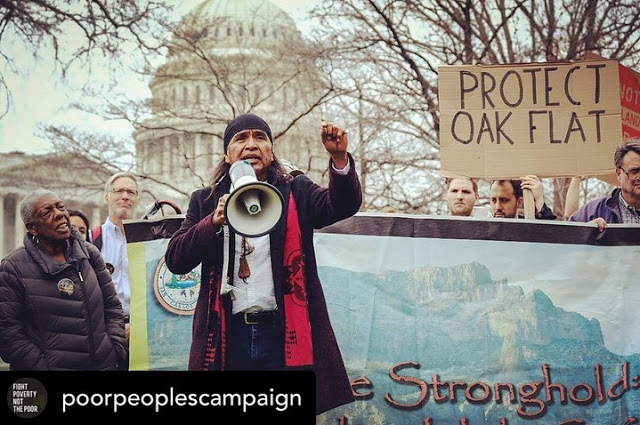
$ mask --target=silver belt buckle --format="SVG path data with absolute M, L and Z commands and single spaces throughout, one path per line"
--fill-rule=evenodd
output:
M 258 321 L 250 321 L 248 318 L 248 314 L 252 314 L 249 312 L 243 312 L 244 318 L 244 323 L 248 325 L 255 325 L 259 323 Z

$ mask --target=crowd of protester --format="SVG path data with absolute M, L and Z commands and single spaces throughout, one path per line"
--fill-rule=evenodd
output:
M 203 280 L 195 312 L 189 368 L 195 370 L 283 370 L 291 367 L 312 369 L 317 372 L 318 413 L 354 400 L 329 318 L 314 262 L 308 262 L 296 277 L 286 270 L 293 265 L 283 262 L 292 252 L 303 252 L 307 259 L 315 256 L 312 237 L 313 231 L 354 215 L 361 206 L 362 194 L 352 155 L 348 151 L 348 131 L 334 124 L 323 123 L 319 137 L 329 156 L 329 187 L 320 187 L 288 161 L 276 158 L 270 126 L 255 114 L 241 114 L 228 123 L 223 140 L 224 153 L 213 172 L 210 186 L 193 192 L 182 226 L 171 238 L 166 253 L 166 264 L 173 273 L 187 273 L 201 263 Z M 137 176 L 131 173 L 116 173 L 105 182 L 104 199 L 109 214 L 105 222 L 93 227 L 82 210 L 67 209 L 64 201 L 48 189 L 38 189 L 26 195 L 19 208 L 25 227 L 24 244 L 7 255 L 0 265 L 0 357 L 14 370 L 127 370 L 129 365 L 130 281 L 124 220 L 132 218 L 141 193 Z M 542 180 L 534 175 L 490 182 L 488 201 L 490 218 L 523 218 L 526 191 L 530 191 L 535 219 L 589 222 L 603 232 L 609 223 L 640 224 L 640 139 L 629 139 L 616 150 L 613 160 L 618 186 L 607 196 L 579 206 L 579 177 L 572 179 L 561 219 L 545 203 Z M 229 236 L 225 208 L 231 189 L 230 166 L 239 160 L 248 162 L 259 180 L 275 187 L 283 195 L 287 218 L 270 233 L 249 238 L 233 231 L 226 250 L 224 244 Z M 471 177 L 446 178 L 445 199 L 450 216 L 487 217 L 478 213 L 478 181 Z M 306 294 L 308 308 L 295 308 L 288 298 L 293 292 Z M 222 290 L 223 281 L 233 282 L 229 293 Z M 261 337 L 256 352 L 256 331 Z M 297 339 L 286 337 L 295 331 Z

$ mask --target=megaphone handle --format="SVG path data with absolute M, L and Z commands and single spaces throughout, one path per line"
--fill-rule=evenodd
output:
M 235 299 L 235 296 L 232 290 L 233 286 L 228 282 L 230 282 L 229 269 L 229 262 L 232 261 L 229 254 L 229 228 L 225 222 L 222 226 L 223 240 L 223 268 L 221 276 L 221 285 L 220 292 L 222 296 L 230 292 L 231 300 Z

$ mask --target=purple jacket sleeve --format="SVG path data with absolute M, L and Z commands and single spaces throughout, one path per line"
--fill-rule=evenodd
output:
M 333 164 L 329 165 L 330 174 L 328 188 L 323 188 L 313 183 L 309 183 L 312 187 L 307 189 L 309 194 L 307 198 L 310 207 L 309 210 L 312 216 L 313 227 L 318 229 L 354 215 L 360 208 L 362 201 L 362 195 L 361 186 L 356 172 L 354 160 L 349 153 L 350 171 L 345 175 L 339 174 L 333 170 Z
M 216 240 L 218 239 L 216 233 L 221 229 L 212 223 L 212 217 L 213 211 L 209 211 L 203 199 L 201 191 L 197 191 L 192 194 L 189 205 L 188 210 L 180 228 L 172 237 L 169 242 L 165 255 L 165 261 L 167 266 L 172 273 L 179 274 L 188 273 L 204 260 L 205 256 L 210 256 L 214 251 L 219 250 Z
M 617 199 L 619 195 L 620 189 L 616 188 L 609 196 L 591 201 L 581 207 L 570 216 L 569 221 L 584 222 L 588 222 L 598 217 L 603 218 L 608 223 L 618 223 L 622 221 L 621 218 L 620 208 Z

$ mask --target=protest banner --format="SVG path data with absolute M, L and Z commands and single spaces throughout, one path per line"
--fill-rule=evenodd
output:
M 487 220 L 452 217 L 384 216 L 359 214 L 321 231 L 317 236 L 316 247 L 318 268 L 327 300 L 331 319 L 358 401 L 321 415 L 316 424 L 427 424 L 431 425 L 582 424 L 617 425 L 635 423 L 640 416 L 640 322 L 635 306 L 640 300 L 640 264 L 635 260 L 640 253 L 640 226 L 611 225 L 603 235 L 589 224 L 562 222 L 524 222 L 513 219 Z
M 618 62 L 613 60 L 591 60 L 573 63 L 537 63 L 504 65 L 440 66 L 438 84 L 440 115 L 440 139 L 441 169 L 444 176 L 464 176 L 488 179 L 517 178 L 529 174 L 547 177 L 606 175 L 612 172 L 612 153 L 621 141 L 621 108 L 620 104 Z
M 199 266 L 186 275 L 175 275 L 168 270 L 163 258 L 171 235 L 178 230 L 185 216 L 181 214 L 152 219 L 128 220 L 124 222 L 130 270 L 131 300 L 131 313 L 130 370 L 186 370 L 191 339 L 191 325 L 201 279 Z
M 640 300 L 639 274 L 640 226 L 610 225 L 604 233 L 586 223 L 459 218 L 361 213 L 315 233 L 317 265 L 333 327 L 358 401 L 318 416 L 316 424 L 532 424 L 573 424 L 623 425 L 628 418 L 640 418 L 640 318 L 635 312 Z M 155 332 L 150 339 L 146 368 L 186 370 L 191 329 L 181 332 Z M 157 312 L 146 316 L 145 329 L 159 329 L 161 321 L 190 323 L 189 317 L 164 312 L 151 286 L 159 255 L 147 254 L 146 279 L 132 281 L 132 312 L 142 307 Z M 154 346 L 181 353 L 174 356 L 151 355 Z M 141 243 L 129 250 L 141 257 Z M 131 356 L 138 357 L 139 340 Z M 138 311 L 131 321 L 143 320 Z

